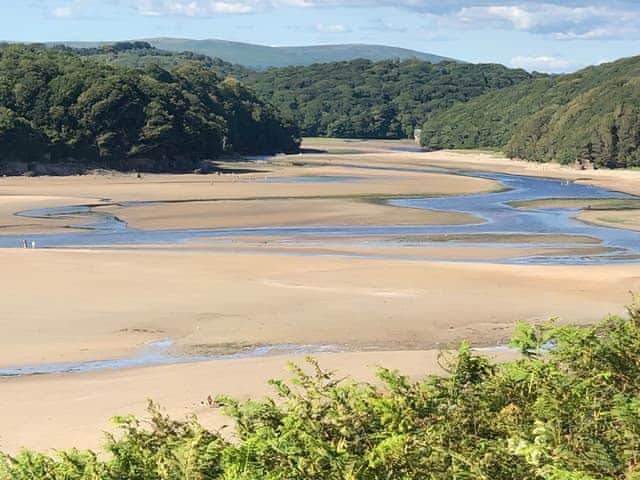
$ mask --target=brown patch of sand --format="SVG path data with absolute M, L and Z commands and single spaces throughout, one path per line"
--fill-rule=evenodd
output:
M 133 246 L 128 248 L 160 250 L 194 250 L 198 251 L 267 253 L 291 255 L 330 255 L 395 259 L 426 260 L 495 260 L 543 255 L 593 255 L 605 253 L 610 250 L 604 247 L 598 246 L 599 242 L 590 237 L 570 236 L 542 236 L 542 238 L 526 235 L 512 237 L 507 235 L 503 242 L 500 236 L 480 236 L 474 240 L 472 236 L 467 241 L 484 241 L 504 244 L 495 246 L 487 245 L 446 245 L 447 241 L 465 240 L 465 236 L 454 236 L 450 240 L 436 236 L 427 236 L 417 235 L 402 237 L 303 237 L 255 236 L 203 238 L 181 245 L 151 245 Z M 533 243 L 558 243 L 553 246 L 510 247 L 503 245 L 516 242 Z M 563 243 L 580 245 L 563 248 Z M 421 243 L 431 241 L 440 242 L 441 244 Z
M 592 266 L 527 266 L 270 255 L 150 251 L 70 251 L 9 249 L 0 251 L 0 263 L 4 266 L 0 286 L 3 297 L 3 314 L 0 318 L 0 365 L 9 366 L 70 360 L 92 360 L 124 356 L 140 349 L 145 341 L 168 337 L 176 340 L 178 347 L 223 343 L 258 344 L 301 343 L 348 344 L 357 349 L 371 346 L 428 347 L 468 338 L 488 344 L 505 338 L 504 327 L 519 319 L 543 319 L 557 315 L 567 322 L 591 322 L 608 313 L 623 313 L 622 305 L 629 301 L 628 290 L 640 290 L 640 265 Z
M 627 229 L 640 231 L 640 209 L 632 209 L 628 210 L 592 211 L 584 211 L 577 216 L 576 218 L 587 223 L 609 227 Z
M 221 228 L 341 225 L 398 225 L 461 224 L 479 222 L 478 218 L 468 214 L 397 207 L 354 199 L 314 199 L 297 198 L 291 199 L 231 200 L 170 203 L 122 208 L 106 208 L 133 227 L 145 229 Z
M 97 203 L 99 198 L 111 202 L 139 201 L 184 202 L 188 203 L 163 203 L 141 207 L 106 209 L 139 226 L 144 226 L 147 220 L 150 228 L 204 228 L 218 225 L 217 220 L 221 208 L 213 200 L 254 200 L 245 206 L 237 205 L 239 215 L 243 215 L 242 221 L 260 225 L 262 217 L 282 205 L 293 215 L 290 222 L 305 221 L 304 216 L 294 213 L 302 208 L 294 204 L 297 198 L 326 199 L 317 205 L 316 220 L 356 221 L 365 224 L 374 223 L 373 217 L 402 209 L 355 202 L 354 197 L 454 195 L 495 190 L 499 187 L 496 182 L 482 179 L 457 177 L 435 173 L 364 171 L 329 165 L 306 167 L 291 165 L 296 159 L 310 156 L 290 156 L 281 161 L 260 165 L 267 173 L 254 173 L 214 175 L 192 175 L 146 174 L 139 178 L 134 175 L 121 174 L 62 177 L 14 177 L 0 178 L 0 232 L 8 234 L 13 233 L 53 231 L 78 222 L 74 220 L 39 220 L 16 218 L 15 211 L 52 206 Z M 407 212 L 396 215 L 406 217 L 406 221 L 438 223 L 450 219 L 455 223 L 464 223 L 473 218 L 469 215 Z M 305 182 L 301 183 L 279 182 L 273 178 L 304 176 L 358 176 L 357 180 L 344 182 Z M 232 163 L 233 168 L 256 168 L 256 163 Z M 280 204 L 261 203 L 261 199 L 284 202 Z M 225 221 L 234 222 L 230 213 Z M 212 200 L 201 204 L 197 200 Z

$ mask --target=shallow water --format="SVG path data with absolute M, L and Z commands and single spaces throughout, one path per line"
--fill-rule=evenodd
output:
M 83 222 L 63 233 L 29 235 L 28 241 L 36 240 L 38 247 L 87 247 L 152 244 L 156 245 L 182 243 L 202 238 L 260 236 L 312 236 L 355 237 L 361 236 L 437 234 L 442 235 L 478 234 L 501 235 L 507 234 L 544 235 L 579 235 L 592 237 L 600 241 L 610 251 L 596 255 L 538 255 L 531 257 L 514 257 L 500 261 L 508 263 L 547 264 L 581 264 L 627 262 L 637 261 L 640 254 L 640 232 L 585 224 L 573 218 L 580 210 L 567 208 L 516 209 L 510 206 L 509 202 L 540 199 L 583 198 L 637 198 L 630 195 L 593 186 L 553 179 L 486 172 L 461 172 L 443 169 L 400 167 L 360 167 L 354 164 L 353 167 L 392 171 L 396 170 L 445 173 L 496 180 L 506 189 L 501 192 L 427 198 L 407 198 L 387 200 L 388 204 L 396 206 L 468 213 L 482 219 L 479 223 L 467 225 L 361 226 L 277 227 L 208 229 L 159 230 L 150 231 L 134 229 L 113 215 L 92 210 L 90 206 L 83 205 L 31 210 L 18 215 L 46 218 L 79 218 Z M 17 247 L 22 245 L 24 235 L 1 235 L 0 247 Z M 360 177 L 334 176 L 325 181 L 356 181 Z M 458 238 L 452 245 L 480 245 L 472 241 L 466 242 Z M 537 243 L 509 243 L 515 247 L 537 246 Z M 150 203 L 146 202 L 130 202 L 117 204 L 122 207 Z M 296 181 L 314 181 L 314 177 L 295 177 Z M 425 245 L 437 243 L 424 241 Z
M 145 349 L 139 354 L 126 358 L 76 362 L 64 362 L 39 364 L 5 368 L 0 368 L 0 377 L 16 377 L 34 375 L 91 372 L 95 371 L 147 366 L 186 363 L 193 363 L 206 361 L 249 358 L 286 354 L 291 355 L 298 355 L 325 352 L 331 352 L 340 351 L 338 347 L 330 345 L 307 345 L 287 344 L 260 346 L 234 353 L 226 354 L 196 355 L 181 355 L 171 354 L 170 350 L 174 343 L 171 339 L 166 339 L 148 343 Z

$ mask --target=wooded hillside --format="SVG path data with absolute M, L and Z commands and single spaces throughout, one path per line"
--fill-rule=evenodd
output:
M 299 143 L 298 130 L 271 105 L 261 100 L 249 89 L 233 78 L 222 79 L 200 62 L 184 61 L 170 71 L 153 64 L 140 69 L 109 65 L 70 52 L 35 46 L 5 45 L 0 48 L 0 162 L 4 170 L 27 169 L 30 162 L 45 164 L 62 162 L 80 167 L 96 166 L 119 169 L 160 170 L 181 170 L 193 168 L 202 159 L 214 158 L 224 153 L 268 153 L 297 151 Z
M 466 103 L 457 104 L 450 109 L 430 116 L 423 127 L 422 143 L 429 149 L 456 148 L 501 148 L 508 156 L 538 161 L 558 161 L 565 164 L 580 161 L 611 168 L 640 166 L 640 56 L 585 69 L 574 74 L 528 80 L 510 88 L 488 93 Z
M 448 62 L 434 64 L 417 60 L 371 62 L 366 60 L 349 61 L 298 67 L 271 69 L 265 72 L 250 73 L 243 78 L 263 98 L 267 98 L 283 111 L 289 114 L 300 127 L 303 136 L 313 136 L 373 138 L 405 138 L 412 135 L 415 127 L 420 127 L 430 113 L 448 108 L 460 101 L 465 101 L 491 90 L 502 89 L 532 77 L 527 72 L 492 64 L 463 64 Z

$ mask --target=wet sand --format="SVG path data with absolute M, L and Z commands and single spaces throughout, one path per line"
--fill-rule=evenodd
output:
M 207 251 L 237 253 L 265 253 L 286 255 L 345 256 L 356 258 L 376 258 L 394 260 L 450 260 L 495 261 L 544 255 L 548 256 L 597 255 L 610 251 L 594 238 L 568 235 L 542 235 L 538 236 L 524 235 L 466 235 L 452 236 L 407 235 L 399 237 L 390 236 L 384 237 L 369 236 L 351 237 L 325 237 L 249 236 L 239 239 L 235 237 L 218 237 L 188 242 L 182 245 L 164 246 L 150 245 L 136 246 L 137 249 L 179 249 L 203 252 Z M 467 241 L 477 241 L 478 245 L 455 245 L 456 240 Z M 531 243 L 531 246 L 509 246 L 509 243 Z
M 583 209 L 575 218 L 586 223 L 613 228 L 619 228 L 640 231 L 640 200 L 636 199 L 627 200 L 613 199 L 583 199 L 579 200 L 551 199 L 550 200 L 515 202 L 514 206 L 518 208 L 568 208 Z
M 584 222 L 602 226 L 627 229 L 640 231 L 640 209 L 632 209 L 628 210 L 591 211 L 582 211 L 576 218 Z
M 257 226 L 273 221 L 289 224 L 300 224 L 326 221 L 351 222 L 370 224 L 394 217 L 399 223 L 466 223 L 474 220 L 470 215 L 420 211 L 374 204 L 362 200 L 388 196 L 408 196 L 453 195 L 497 190 L 500 186 L 494 181 L 433 173 L 368 171 L 358 172 L 358 180 L 343 182 L 280 182 L 275 179 L 315 176 L 353 175 L 353 169 L 329 166 L 306 167 L 292 165 L 302 157 L 295 155 L 271 164 L 237 163 L 229 164 L 229 168 L 262 168 L 264 173 L 253 173 L 214 175 L 194 175 L 143 174 L 140 178 L 133 174 L 110 174 L 62 177 L 0 177 L 0 230 L 2 234 L 57 231 L 64 226 L 83 222 L 76 220 L 63 221 L 15 217 L 17 211 L 48 206 L 95 204 L 121 202 L 168 202 L 123 209 L 116 206 L 99 209 L 115 214 L 135 227 L 152 229 L 167 228 L 212 228 L 241 224 Z

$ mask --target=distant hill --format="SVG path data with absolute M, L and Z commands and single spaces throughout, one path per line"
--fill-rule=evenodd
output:
M 414 58 L 435 63 L 454 60 L 445 57 L 408 49 L 381 45 L 357 44 L 346 44 L 288 47 L 275 47 L 213 39 L 199 40 L 172 38 L 143 39 L 158 49 L 176 52 L 189 51 L 221 59 L 227 62 L 234 63 L 257 69 L 265 69 L 271 67 L 295 66 L 351 60 L 360 58 L 376 61 L 391 59 L 403 59 Z M 84 48 L 95 47 L 116 42 L 54 42 L 77 48 Z
M 430 115 L 423 127 L 422 144 L 429 149 L 455 148 L 499 148 L 511 157 L 537 161 L 556 161 L 567 163 L 578 161 L 611 168 L 640 166 L 640 56 L 587 68 L 573 74 L 528 80 L 498 92 L 490 92 L 464 103 L 457 104 L 450 109 Z

